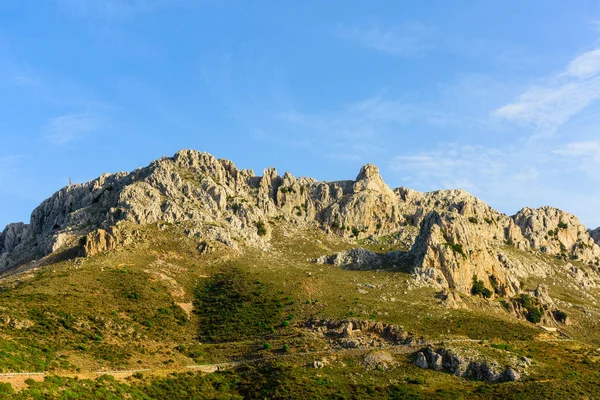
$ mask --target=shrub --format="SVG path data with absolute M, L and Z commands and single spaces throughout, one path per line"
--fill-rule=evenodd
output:
M 561 229 L 566 229 L 568 228 L 568 224 L 562 221 L 560 221 L 558 225 L 558 228 Z
M 265 342 L 263 346 L 264 349 L 266 350 L 270 350 L 271 348 L 271 344 L 267 342 Z
M 15 392 L 11 384 L 2 382 L 1 384 L 0 382 L 0 394 L 14 394 Z
M 560 310 L 556 310 L 553 314 L 555 319 L 559 322 L 561 323 L 565 323 L 567 319 L 568 316 L 566 312 Z
M 288 344 L 284 344 L 282 348 L 283 353 L 284 352 L 288 352 L 289 350 L 289 346 Z
M 527 312 L 526 314 L 526 318 L 528 321 L 536 324 L 540 322 L 543 316 L 544 312 L 543 308 L 541 306 L 537 306 L 537 302 L 528 295 L 526 294 L 522 294 L 517 300 Z
M 259 221 L 254 223 L 257 229 L 257 234 L 260 236 L 265 236 L 267 233 L 267 231 L 263 221 Z
M 527 317 L 526 317 L 528 321 L 529 321 L 536 324 L 540 322 L 543 315 L 543 309 L 540 307 L 533 307 L 529 309 L 528 310 Z
M 463 256 L 464 257 L 466 257 L 463 248 L 461 244 L 457 244 L 447 243 L 447 244 L 453 251 L 454 252 L 459 254 Z
M 491 298 L 492 294 L 492 291 L 484 286 L 484 282 L 483 281 L 478 279 L 476 275 L 474 275 L 473 278 L 473 284 L 471 290 L 472 295 L 480 295 L 486 298 Z
M 472 223 L 477 224 L 478 222 L 477 218 L 473 217 L 469 217 L 468 220 L 468 221 Z
M 360 230 L 359 232 L 359 229 L 357 227 L 353 227 L 352 230 L 353 237 L 354 236 L 358 238 Z

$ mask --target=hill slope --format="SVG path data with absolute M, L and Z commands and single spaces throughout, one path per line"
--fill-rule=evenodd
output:
M 92 182 L 64 187 L 33 212 L 30 224 L 9 224 L 0 237 L 0 250 L 4 277 L 0 282 L 1 371 L 44 371 L 63 376 L 93 377 L 97 371 L 144 370 L 143 375 L 120 384 L 106 379 L 92 384 L 160 399 L 174 382 L 190 391 L 185 382 L 195 382 L 199 398 L 226 396 L 303 398 L 345 393 L 341 398 L 408 396 L 431 398 L 456 398 L 458 389 L 469 398 L 543 398 L 544 393 L 595 394 L 600 384 L 597 376 L 599 333 L 598 246 L 576 217 L 553 208 L 524 209 L 512 217 L 501 214 L 464 191 L 416 192 L 405 188 L 389 189 L 372 164 L 363 167 L 354 181 L 321 182 L 266 170 L 262 177 L 204 153 L 183 151 L 134 172 L 103 176 Z M 428 345 L 445 356 L 451 366 L 441 368 L 452 374 L 414 366 L 415 355 Z M 62 379 L 61 384 L 29 382 L 21 393 L 84 391 L 91 385 Z M 217 364 L 234 370 L 206 377 L 182 375 L 162 381 L 164 374 L 215 368 Z M 508 380 L 520 381 L 491 386 L 476 380 Z M 451 374 L 474 378 L 468 382 Z

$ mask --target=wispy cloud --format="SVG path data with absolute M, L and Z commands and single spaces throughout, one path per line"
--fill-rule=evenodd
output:
M 355 28 L 340 27 L 338 33 L 340 37 L 357 42 L 363 46 L 374 50 L 394 55 L 398 55 L 407 57 L 422 56 L 432 45 L 431 40 L 435 31 L 433 28 L 418 22 L 409 22 L 401 25 L 396 25 L 386 28 L 376 25 L 366 28 Z
M 568 143 L 562 148 L 555 151 L 556 155 L 557 154 L 576 157 L 587 158 L 597 163 L 600 163 L 600 141 L 581 141 L 579 142 L 574 142 Z
M 551 135 L 568 122 L 571 118 L 579 113 L 600 97 L 600 49 L 595 49 L 580 55 L 571 61 L 564 70 L 559 73 L 541 80 L 538 84 L 533 85 L 528 88 L 511 102 L 495 110 L 492 115 L 508 120 L 527 125 L 533 126 L 535 130 L 534 137 Z
M 50 142 L 57 145 L 64 145 L 80 139 L 93 132 L 98 130 L 102 122 L 102 117 L 101 117 L 85 113 L 87 114 L 72 114 L 59 116 L 54 118 L 48 123 L 44 129 L 44 137 Z
M 403 154 L 393 157 L 387 167 L 403 174 L 404 180 L 425 190 L 444 189 L 454 189 L 458 188 L 470 191 L 476 191 L 481 190 L 480 183 L 502 175 L 510 176 L 512 172 L 506 156 L 509 151 L 470 145 L 460 145 L 456 143 L 447 143 L 432 149 L 413 154 Z

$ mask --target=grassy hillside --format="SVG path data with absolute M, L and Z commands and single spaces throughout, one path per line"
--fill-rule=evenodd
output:
M 269 227 L 273 230 L 272 247 L 266 251 L 256 249 L 239 252 L 218 245 L 212 254 L 200 254 L 200 240 L 182 235 L 182 226 L 136 227 L 141 238 L 137 243 L 87 259 L 68 259 L 2 279 L 0 293 L 0 370 L 4 372 L 48 372 L 44 379 L 34 376 L 21 387 L 18 396 L 28 398 L 122 398 L 125 392 L 133 398 L 413 398 L 548 398 L 552 392 L 566 398 L 593 398 L 600 388 L 598 341 L 594 323 L 583 321 L 577 308 L 567 310 L 576 324 L 562 329 L 576 341 L 559 341 L 539 327 L 509 315 L 499 301 L 473 297 L 465 300 L 469 309 L 457 310 L 442 307 L 433 289 L 415 287 L 407 273 L 390 271 L 352 271 L 310 262 L 311 258 L 351 248 L 352 244 L 316 231 L 302 231 L 282 223 Z M 412 355 L 419 347 L 392 346 L 386 342 L 383 349 L 394 359 L 386 368 L 371 368 L 364 358 L 378 348 L 342 349 L 335 340 L 314 330 L 308 321 L 365 320 L 395 325 L 416 342 L 444 342 L 477 350 L 533 359 L 530 375 L 519 382 L 493 385 L 455 377 L 446 373 L 419 369 L 412 364 Z M 228 370 L 205 375 L 189 367 L 227 363 Z M 95 373 L 118 370 L 148 370 L 124 374 L 118 381 Z M 571 289 L 554 286 L 552 290 L 564 297 L 578 297 Z M 324 368 L 309 368 L 314 360 L 324 360 Z M 13 390 L 8 386 L 0 386 L 0 393 Z M 594 300 L 577 300 L 586 304 Z

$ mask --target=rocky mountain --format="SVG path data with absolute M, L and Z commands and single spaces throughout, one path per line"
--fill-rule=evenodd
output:
M 7 226 L 0 236 L 0 272 L 66 249 L 76 249 L 80 255 L 91 255 L 117 247 L 135 238 L 135 232 L 123 226 L 154 224 L 179 224 L 188 235 L 201 238 L 208 242 L 239 249 L 249 246 L 268 249 L 271 233 L 271 224 L 284 223 L 302 227 L 319 229 L 350 241 L 404 237 L 408 246 L 404 251 L 415 280 L 423 284 L 470 294 L 474 275 L 489 289 L 508 297 L 519 293 L 522 280 L 532 276 L 545 276 L 552 273 L 547 264 L 524 262 L 514 255 L 514 251 L 550 256 L 564 264 L 576 262 L 586 266 L 585 279 L 588 285 L 598 280 L 597 267 L 600 263 L 599 229 L 589 233 L 575 216 L 554 208 L 523 209 L 513 216 L 504 215 L 468 193 L 460 190 L 450 190 L 422 193 L 401 187 L 393 190 L 386 185 L 375 166 L 365 164 L 354 181 L 320 182 L 310 178 L 296 178 L 287 172 L 281 176 L 271 167 L 258 177 L 250 170 L 237 168 L 232 162 L 195 151 L 182 150 L 170 158 L 165 157 L 130 173 L 107 174 L 87 183 L 71 185 L 60 190 L 34 210 L 29 224 L 18 223 Z

